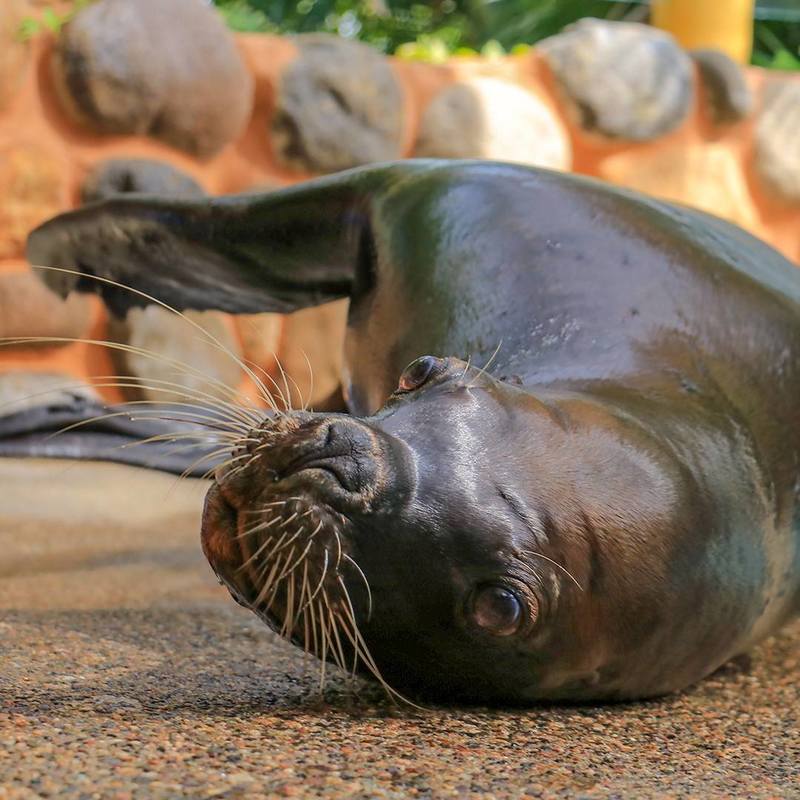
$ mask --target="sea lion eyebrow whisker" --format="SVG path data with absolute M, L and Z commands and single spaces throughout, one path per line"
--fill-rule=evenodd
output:
M 585 592 L 582 586 L 577 580 L 564 566 L 547 556 L 539 552 L 526 550 L 520 550 L 520 552 L 538 558 L 542 559 L 549 563 L 558 569 L 570 579 L 581 592 Z
M 485 376 L 489 367 L 490 367 L 498 354 L 504 341 L 501 339 L 492 354 L 483 367 L 479 367 L 476 374 L 471 382 L 465 387 L 468 389 L 473 388 L 479 378 Z
M 509 490 L 497 485 L 497 492 L 514 513 L 516 517 L 522 521 L 538 542 L 543 538 L 544 534 L 543 526 L 537 520 L 533 519 L 514 494 Z M 583 593 L 583 588 L 576 578 L 562 565 L 540 552 L 525 550 L 520 550 L 519 552 L 545 560 L 566 575 L 576 586 Z

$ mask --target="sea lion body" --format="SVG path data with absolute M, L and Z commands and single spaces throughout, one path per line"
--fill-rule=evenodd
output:
M 261 198 L 171 203 L 141 200 L 114 201 L 49 222 L 31 237 L 30 260 L 112 277 L 180 307 L 286 311 L 341 296 L 350 296 L 344 388 L 351 415 L 299 412 L 269 417 L 240 444 L 237 461 L 221 469 L 207 500 L 203 536 L 205 554 L 235 596 L 300 645 L 346 664 L 353 658 L 401 690 L 490 701 L 622 699 L 656 695 L 685 687 L 774 631 L 800 607 L 800 272 L 768 246 L 723 221 L 581 178 L 522 167 L 475 162 L 405 162 L 342 174 Z M 114 291 L 106 299 L 123 308 L 131 298 Z M 56 274 L 55 286 L 65 292 L 75 283 Z

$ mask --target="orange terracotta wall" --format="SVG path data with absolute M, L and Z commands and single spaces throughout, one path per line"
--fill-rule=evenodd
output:
M 451 85 L 481 77 L 509 82 L 533 93 L 563 129 L 573 171 L 606 179 L 725 215 L 767 240 L 791 259 L 800 261 L 800 204 L 781 198 L 766 185 L 755 166 L 754 141 L 767 81 L 775 78 L 754 67 L 746 70 L 745 79 L 755 99 L 754 111 L 743 119 L 722 125 L 715 120 L 709 91 L 693 70 L 694 89 L 689 112 L 674 129 L 650 141 L 637 142 L 600 135 L 583 128 L 540 51 L 499 60 L 458 59 L 441 66 L 398 60 L 388 62 L 403 93 L 402 157 L 414 156 L 424 113 L 436 96 Z M 31 42 L 20 84 L 0 112 L 0 279 L 29 269 L 23 257 L 26 232 L 53 214 L 79 204 L 79 188 L 92 167 L 112 157 L 142 157 L 166 161 L 194 177 L 208 193 L 228 193 L 285 185 L 312 177 L 280 163 L 269 136 L 282 74 L 298 55 L 294 40 L 258 35 L 240 35 L 235 42 L 254 81 L 252 114 L 240 135 L 212 156 L 197 157 L 150 137 L 96 133 L 66 113 L 52 79 L 53 39 L 47 35 Z M 116 369 L 108 354 L 96 347 L 78 343 L 68 346 L 0 347 L 0 371 L 21 369 L 64 372 L 79 378 L 112 374 Z M 71 312 L 83 319 L 75 335 L 103 339 L 106 331 L 107 317 L 99 302 L 93 300 Z M 326 358 L 327 337 L 313 341 L 303 346 L 317 351 L 315 358 Z M 276 333 L 278 354 L 291 355 L 292 340 Z M 244 339 L 240 321 L 228 321 L 237 339 Z M 103 390 L 110 400 L 120 400 L 118 391 Z M 33 324 L 29 336 L 43 332 Z M 38 308 L 30 307 L 30 318 L 35 319 Z M 261 366 L 274 373 L 273 362 Z M 781 78 L 799 84 L 793 75 Z M 47 316 L 47 301 L 42 301 L 43 314 Z

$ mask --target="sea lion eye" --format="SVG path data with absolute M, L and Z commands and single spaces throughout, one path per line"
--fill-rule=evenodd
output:
M 420 387 L 426 382 L 442 363 L 442 360 L 432 356 L 423 356 L 411 362 L 405 369 L 400 378 L 397 392 L 410 392 Z
M 523 603 L 514 591 L 506 587 L 498 585 L 485 585 L 477 588 L 473 593 L 469 602 L 468 615 L 473 624 L 479 628 L 495 636 L 509 636 L 517 632 L 523 620 Z

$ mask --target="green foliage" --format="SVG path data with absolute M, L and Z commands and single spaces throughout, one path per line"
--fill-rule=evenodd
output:
M 617 0 L 431 0 L 425 3 L 413 0 L 252 0 L 212 0 L 232 30 L 248 32 L 293 33 L 321 31 L 365 41 L 385 53 L 394 53 L 401 57 L 441 62 L 452 56 L 469 55 L 497 56 L 507 52 L 520 52 L 534 43 L 558 32 L 571 23 L 586 16 L 613 19 L 646 19 L 647 9 L 641 2 Z M 787 14 L 781 19 L 780 6 L 776 6 L 768 19 L 756 21 L 752 62 L 757 65 L 777 70 L 800 70 L 800 25 Z M 38 17 L 25 17 L 17 35 L 24 41 L 46 30 L 56 34 L 81 9 L 95 0 L 72 0 L 70 9 L 62 14 L 46 6 Z
M 405 57 L 440 62 L 454 55 L 493 55 L 517 50 L 558 32 L 567 25 L 583 17 L 646 20 L 647 8 L 644 3 L 609 0 L 433 0 L 424 3 L 411 0 L 300 0 L 296 2 L 281 0 L 214 0 L 233 29 L 245 31 L 267 31 L 277 33 L 329 32 L 367 42 L 381 51 Z M 781 20 L 780 7 L 768 21 L 756 21 L 753 63 L 775 69 L 800 69 L 800 23 Z
M 72 0 L 71 7 L 66 12 L 58 13 L 51 7 L 47 6 L 42 11 L 40 17 L 26 16 L 21 22 L 17 34 L 19 39 L 26 41 L 42 32 L 47 31 L 57 35 L 61 29 L 75 14 L 95 0 Z
M 752 61 L 756 65 L 772 69 L 789 71 L 800 70 L 800 24 L 785 22 L 764 21 L 755 23 L 754 40 L 754 49 Z
M 244 32 L 279 32 L 279 28 L 273 24 L 263 11 L 253 7 L 249 0 L 229 0 L 228 2 L 218 3 L 219 9 L 228 26 L 235 31 Z
M 621 17 L 632 11 L 640 15 L 642 9 L 635 3 L 604 0 L 455 0 L 435 0 L 425 3 L 412 0 L 302 0 L 293 4 L 280 0 L 214 0 L 234 30 L 292 33 L 324 31 L 367 42 L 383 52 L 394 53 L 401 47 L 400 55 L 441 60 L 443 54 L 483 52 L 484 47 L 491 53 L 505 52 L 520 44 L 530 44 L 560 30 L 566 25 L 584 16 Z M 257 14 L 253 17 L 242 13 L 246 7 Z

